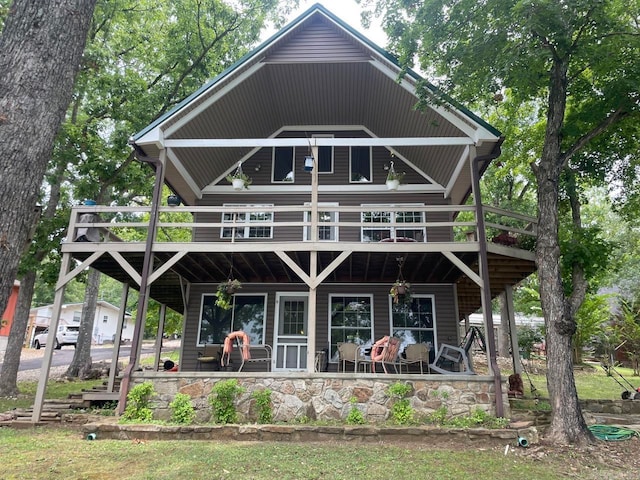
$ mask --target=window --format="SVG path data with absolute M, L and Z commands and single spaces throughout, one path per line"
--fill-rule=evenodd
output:
M 72 321 L 78 323 L 81 321 L 81 312 L 79 311 L 74 311 L 73 313 L 73 317 Z
M 337 342 L 351 342 L 363 345 L 370 344 L 372 339 L 372 328 L 373 324 L 372 311 L 372 301 L 371 296 L 348 296 L 330 295 L 330 304 L 331 308 L 329 321 L 330 339 L 330 358 L 332 362 L 337 362 Z
M 293 335 L 305 335 L 306 303 L 306 299 L 304 300 L 285 299 L 282 307 L 283 309 L 283 316 L 279 326 L 280 334 L 284 336 Z
M 223 227 L 221 231 L 221 238 L 232 238 L 233 235 L 236 238 L 272 238 L 272 226 L 259 225 L 260 223 L 269 222 L 273 222 L 273 212 L 262 212 L 257 210 L 252 212 L 231 212 L 223 213 L 222 223 L 233 223 L 234 227 Z M 272 207 L 274 205 L 243 205 L 225 204 L 224 206 L 256 207 L 256 209 Z
M 273 176 L 272 181 L 276 183 L 287 182 L 294 182 L 294 154 L 295 150 L 294 147 L 274 147 L 273 154 Z
M 319 146 L 318 149 L 318 173 L 333 173 L 333 162 L 334 148 L 331 146 Z M 311 138 L 334 138 L 334 135 L 330 134 L 314 134 Z
M 412 227 L 411 223 L 424 223 L 424 212 L 404 210 L 403 209 L 418 205 L 387 205 L 384 207 L 395 207 L 402 208 L 403 210 L 391 211 L 363 211 L 361 218 L 362 223 L 366 224 L 362 229 L 362 242 L 379 242 L 388 239 L 411 239 L 420 242 L 424 242 L 426 238 L 426 231 L 425 227 Z M 366 205 L 362 207 L 369 207 Z
M 318 241 L 338 241 L 338 227 L 329 225 L 321 225 L 321 223 L 333 223 L 338 222 L 338 212 L 329 210 L 323 211 L 322 207 L 335 206 L 339 205 L 336 203 L 319 203 L 318 220 L 319 224 L 318 227 Z M 311 226 L 304 228 L 304 241 L 309 241 L 312 239 L 311 230 Z M 311 222 L 311 211 L 304 211 L 304 222 Z M 309 206 L 309 203 L 305 203 L 306 206 Z
M 215 306 L 216 294 L 204 294 L 202 300 L 198 341 L 199 345 L 208 344 L 222 344 L 226 336 L 232 331 L 243 330 L 249 335 L 251 344 L 264 344 L 266 295 L 254 295 L 234 294 L 233 303 L 231 310 L 224 310 Z
M 372 180 L 371 151 L 371 147 L 354 146 L 350 148 L 350 183 L 370 183 Z
M 408 344 L 421 343 L 430 343 L 433 349 L 435 346 L 436 331 L 435 326 L 434 299 L 433 295 L 422 296 L 413 295 L 411 303 L 393 303 L 390 296 L 391 322 L 392 335 L 402 339 L 401 352 Z
M 108 323 L 109 317 L 106 315 L 104 315 L 103 318 L 103 323 Z

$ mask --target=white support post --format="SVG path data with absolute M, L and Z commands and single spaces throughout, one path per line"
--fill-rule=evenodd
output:
M 522 374 L 522 364 L 520 361 L 520 357 L 517 330 L 515 319 L 513 297 L 513 287 L 510 285 L 505 285 L 505 291 L 504 293 L 505 299 L 504 303 L 507 311 L 508 323 L 509 332 L 510 332 L 513 367 L 514 373 Z
M 126 310 L 129 288 L 129 283 L 123 283 L 118 321 L 114 339 L 114 344 L 112 353 L 111 366 L 109 372 L 109 376 L 107 388 L 107 392 L 112 393 L 114 390 L 115 384 L 115 380 L 117 373 L 123 326 L 126 315 Z
M 41 417 L 48 378 L 50 371 L 57 330 L 59 323 L 62 306 L 64 298 L 66 283 L 62 283 L 56 290 L 47 339 L 47 342 L 44 356 L 42 360 L 40 375 L 33 407 L 32 423 L 38 423 Z M 60 279 L 64 278 L 68 272 L 71 262 L 71 255 L 67 253 L 63 255 L 59 278 Z
M 164 328 L 166 316 L 166 307 L 165 303 L 160 305 L 159 313 L 158 326 L 156 343 L 155 350 L 155 357 L 154 370 L 157 370 L 160 361 L 161 353 L 163 342 Z
M 316 333 L 317 323 L 316 319 L 317 301 L 317 287 L 316 283 L 318 272 L 318 251 L 313 249 L 310 253 L 310 269 L 309 274 L 311 286 L 309 290 L 307 337 L 307 371 L 311 373 L 315 372 L 316 338 Z M 311 239 L 314 245 L 318 242 L 318 151 L 318 147 L 314 145 L 311 147 L 313 159 L 311 202 Z

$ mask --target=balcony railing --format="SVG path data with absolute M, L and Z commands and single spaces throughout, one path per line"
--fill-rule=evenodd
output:
M 295 242 L 336 242 L 371 243 L 386 242 L 451 243 L 475 241 L 478 237 L 474 206 L 426 206 L 409 204 L 403 205 L 362 205 L 354 206 L 320 205 L 317 209 L 317 221 L 312 221 L 310 205 L 283 205 L 183 206 L 159 208 L 155 243 L 250 242 L 280 243 Z M 151 207 L 78 206 L 73 208 L 66 242 L 112 242 L 143 243 L 147 239 Z M 536 218 L 483 205 L 487 241 L 528 249 L 534 244 L 537 231 Z M 317 236 L 312 235 L 313 228 L 317 229 Z

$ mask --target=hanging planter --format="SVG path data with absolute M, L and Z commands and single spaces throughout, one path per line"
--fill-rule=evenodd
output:
M 411 285 L 404 280 L 402 272 L 402 268 L 404 261 L 404 257 L 397 257 L 396 259 L 398 263 L 399 270 L 398 274 L 398 278 L 392 286 L 389 293 L 392 298 L 394 304 L 410 304 L 412 300 L 411 295 Z
M 392 286 L 390 290 L 390 295 L 393 299 L 394 304 L 405 303 L 411 303 L 411 285 L 403 280 L 397 280 Z
M 219 284 L 217 290 L 217 298 L 215 302 L 216 306 L 224 310 L 228 310 L 232 308 L 232 302 L 233 296 L 241 287 L 241 282 L 236 279 L 228 279 L 228 280 Z
M 395 162 L 391 161 L 389 170 L 387 175 L 386 182 L 387 189 L 392 190 L 396 190 L 398 189 L 403 178 L 405 174 L 404 172 L 396 172 L 394 167 L 394 163 Z
M 238 166 L 233 174 L 227 175 L 226 180 L 232 184 L 234 190 L 239 191 L 244 189 L 248 189 L 248 187 L 252 182 L 250 177 L 249 177 L 242 171 L 241 162 L 239 162 Z

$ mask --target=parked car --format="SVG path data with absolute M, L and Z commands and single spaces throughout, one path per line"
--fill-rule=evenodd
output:
M 79 330 L 79 326 L 59 325 L 54 348 L 59 349 L 66 345 L 72 345 L 76 348 Z M 48 329 L 45 329 L 43 332 L 35 336 L 34 341 L 34 346 L 37 350 L 46 345 L 48 334 Z

